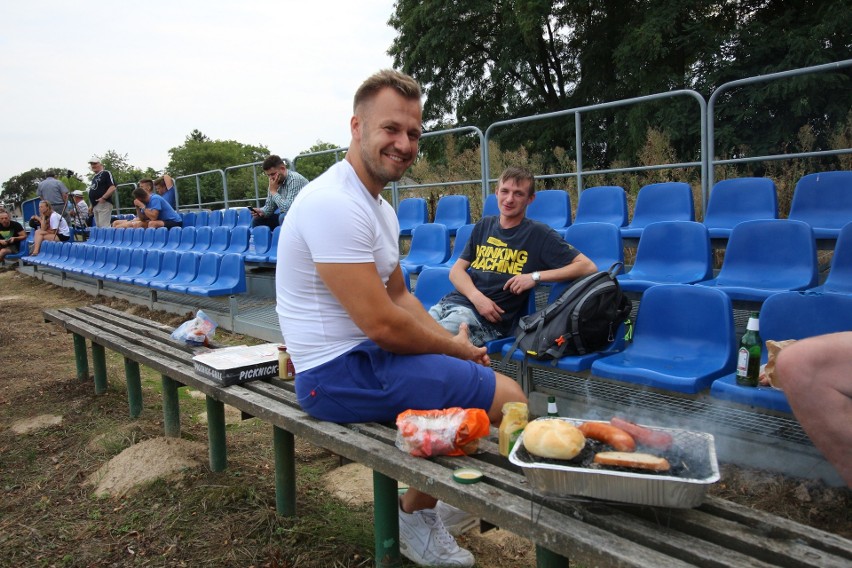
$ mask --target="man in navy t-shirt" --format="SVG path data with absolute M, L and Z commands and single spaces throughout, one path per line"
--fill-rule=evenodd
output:
M 169 228 L 182 226 L 182 218 L 163 197 L 154 193 L 150 193 L 141 187 L 137 187 L 133 192 L 133 196 L 140 206 L 140 219 L 146 228 L 155 228 L 164 227 Z
M 579 278 L 597 271 L 596 264 L 568 243 L 548 225 L 526 218 L 526 210 L 535 197 L 534 178 L 531 173 L 521 168 L 510 167 L 502 173 L 498 181 L 496 193 L 500 215 L 485 217 L 477 223 L 463 252 L 451 269 L 450 278 L 456 289 L 442 298 L 428 313 L 450 333 L 457 333 L 461 323 L 468 323 L 471 343 L 481 346 L 491 340 L 509 336 L 529 300 L 529 295 L 540 282 L 560 282 Z

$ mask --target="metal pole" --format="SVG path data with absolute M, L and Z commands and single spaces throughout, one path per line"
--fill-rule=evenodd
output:
M 141 414 L 142 406 L 142 401 L 141 382 L 139 366 L 137 362 L 125 357 L 124 362 L 129 408 L 129 413 L 131 418 L 136 418 Z
M 275 476 L 276 510 L 279 515 L 290 517 L 296 515 L 296 484 L 295 461 L 295 443 L 293 434 L 273 425 L 273 445 L 275 460 Z
M 163 404 L 164 426 L 165 437 L 180 437 L 180 419 L 178 389 L 180 384 L 166 375 L 162 375 Z
M 89 374 L 88 357 L 85 337 L 75 333 L 73 336 L 73 342 L 74 346 L 77 377 L 78 380 L 83 381 L 88 380 Z
M 94 372 L 95 394 L 101 394 L 105 392 L 107 388 L 107 374 L 105 356 L 105 351 L 103 346 L 92 342 L 92 355 Z
M 209 451 L 209 461 L 211 470 L 217 472 L 225 470 L 227 466 L 227 453 L 225 433 L 225 424 L 224 403 L 215 399 L 208 395 L 206 401 L 208 429 Z
M 402 565 L 399 550 L 399 497 L 397 481 L 374 470 L 373 475 L 374 504 L 375 567 L 380 568 L 392 567 L 396 568 Z
M 578 201 L 583 189 L 582 166 L 582 136 L 581 113 L 577 111 L 574 115 L 575 119 L 575 133 L 576 155 L 576 168 L 577 172 L 576 176 L 577 190 L 577 197 Z

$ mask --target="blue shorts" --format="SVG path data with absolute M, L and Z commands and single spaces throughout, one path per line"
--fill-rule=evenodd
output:
M 399 413 L 409 409 L 427 410 L 453 407 L 490 409 L 496 389 L 496 379 L 493 369 L 475 363 L 444 355 L 397 355 L 381 349 L 373 341 L 365 341 L 348 352 L 315 368 L 297 374 L 295 387 L 299 403 L 308 414 L 318 419 L 339 423 L 364 422 L 393 422 Z

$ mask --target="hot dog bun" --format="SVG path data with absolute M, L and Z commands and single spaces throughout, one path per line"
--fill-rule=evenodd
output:
M 631 468 L 645 469 L 653 471 L 667 471 L 671 468 L 669 462 L 664 458 L 645 453 L 627 452 L 598 452 L 594 458 L 594 462 L 603 465 Z
M 523 445 L 529 453 L 544 458 L 570 460 L 577 456 L 585 446 L 585 438 L 578 428 L 564 420 L 554 419 L 538 419 L 529 423 L 524 430 L 523 437 Z

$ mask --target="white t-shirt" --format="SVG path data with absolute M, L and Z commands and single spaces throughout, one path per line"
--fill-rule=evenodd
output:
M 277 254 L 276 282 L 277 312 L 285 343 L 297 370 L 308 370 L 337 357 L 367 339 L 317 274 L 315 263 L 374 263 L 382 280 L 385 284 L 399 261 L 398 235 L 400 226 L 394 209 L 384 198 L 374 199 L 359 179 L 349 162 L 344 159 L 302 189 L 286 216 L 280 232 Z
M 70 232 L 69 227 L 64 217 L 62 217 L 58 212 L 52 212 L 49 220 L 50 230 L 54 231 L 58 228 L 58 234 L 65 236 L 70 236 Z

